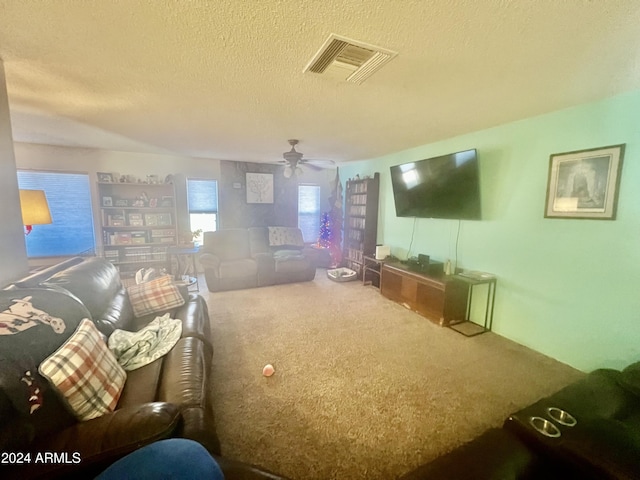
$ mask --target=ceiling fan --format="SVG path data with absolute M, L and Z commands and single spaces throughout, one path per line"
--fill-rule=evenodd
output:
M 318 170 L 325 168 L 329 168 L 335 164 L 332 160 L 321 160 L 303 159 L 303 153 L 296 151 L 295 146 L 300 142 L 296 139 L 291 139 L 287 141 L 291 146 L 291 150 L 283 153 L 283 158 L 285 158 L 278 163 L 285 163 L 284 175 L 287 179 L 295 175 L 301 175 L 303 172 L 301 165 L 305 165 L 313 169 Z

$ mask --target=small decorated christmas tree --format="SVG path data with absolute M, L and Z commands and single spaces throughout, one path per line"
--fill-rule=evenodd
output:
M 329 248 L 331 245 L 331 241 L 332 237 L 331 232 L 331 223 L 330 212 L 323 212 L 321 217 L 318 242 L 317 243 L 319 247 L 325 248 Z
M 342 192 L 342 187 L 340 183 L 339 173 L 336 169 L 336 176 L 332 186 L 332 191 L 329 199 L 330 211 L 322 213 L 320 222 L 319 237 L 316 246 L 328 250 L 331 258 L 331 264 L 332 268 L 340 265 L 342 258 L 341 246 L 342 242 L 342 205 L 343 201 Z

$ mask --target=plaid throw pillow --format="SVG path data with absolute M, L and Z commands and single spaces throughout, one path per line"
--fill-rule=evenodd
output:
M 67 402 L 74 414 L 81 420 L 87 420 L 101 416 L 115 409 L 126 380 L 126 373 L 118 363 L 116 358 L 108 348 L 101 335 L 91 320 L 84 319 L 75 332 L 60 348 L 40 364 L 39 371 L 59 392 Z
M 141 317 L 148 314 L 161 312 L 183 305 L 185 301 L 178 288 L 174 283 L 170 275 L 166 275 L 156 279 L 136 285 L 130 286 L 127 290 L 134 313 L 135 317 Z

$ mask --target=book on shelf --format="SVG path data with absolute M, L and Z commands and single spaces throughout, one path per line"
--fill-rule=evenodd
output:
M 119 232 L 115 234 L 115 244 L 120 245 L 128 245 L 132 243 L 132 238 L 131 233 L 127 232 Z
M 152 252 L 151 247 L 145 246 L 139 247 L 130 247 L 125 250 L 124 255 L 126 262 L 141 262 L 153 260 Z
M 158 213 L 157 216 L 157 225 L 160 226 L 171 226 L 172 224 L 172 215 L 169 213 Z
M 175 230 L 173 229 L 154 229 L 152 230 L 151 231 L 151 236 L 154 237 L 175 237 Z
M 367 193 L 367 182 L 357 180 L 359 183 L 352 184 L 352 189 L 351 193 L 355 193 L 358 194 L 363 193 Z
M 113 262 L 118 262 L 120 257 L 119 252 L 119 250 L 113 249 L 106 249 L 104 252 L 104 256 L 108 261 Z
M 167 252 L 166 247 L 152 247 L 152 256 L 153 260 L 160 261 L 165 261 L 167 257 Z
M 144 222 L 146 226 L 157 226 L 158 224 L 158 219 L 157 214 L 146 213 L 145 215 L 144 213 Z
M 138 213 L 129 213 L 128 216 L 128 222 L 129 226 L 144 226 L 144 223 L 142 214 Z
M 349 226 L 350 228 L 363 229 L 365 228 L 365 218 L 352 217 L 350 218 L 349 219 Z
M 108 215 L 107 220 L 108 226 L 126 226 L 125 219 L 124 215 L 118 214 L 110 214 L 112 215 Z
M 143 244 L 148 242 L 147 233 L 148 232 L 142 231 L 132 231 L 131 234 L 131 243 L 134 244 Z
M 175 237 L 153 237 L 152 240 L 153 243 L 162 243 L 171 244 L 175 243 L 174 238 Z

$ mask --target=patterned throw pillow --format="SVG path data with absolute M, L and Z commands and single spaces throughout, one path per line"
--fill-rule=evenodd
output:
M 178 288 L 174 283 L 170 275 L 166 275 L 156 279 L 136 285 L 130 286 L 127 290 L 134 313 L 135 317 L 141 317 L 153 313 L 161 312 L 183 305 L 185 301 Z
M 39 367 L 39 371 L 58 391 L 64 398 L 75 415 L 81 420 L 87 420 L 101 416 L 115 409 L 126 380 L 126 373 L 118 363 L 116 358 L 108 348 L 101 335 L 91 320 L 84 319 L 73 335 L 54 353 L 43 361 Z
M 269 233 L 269 245 L 272 247 L 283 247 L 304 248 L 304 242 L 301 230 L 295 227 L 268 227 Z

